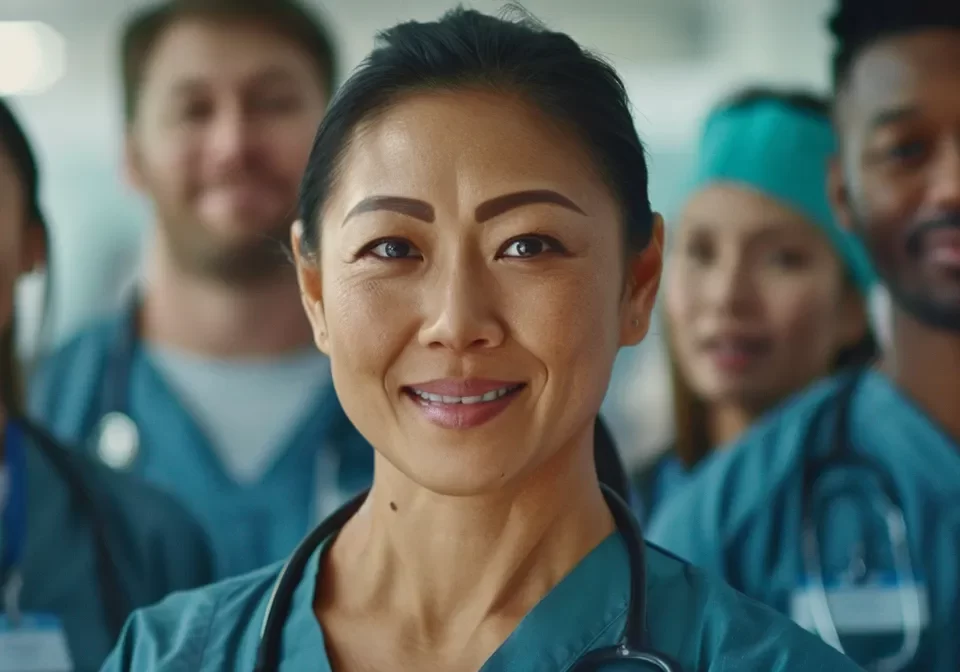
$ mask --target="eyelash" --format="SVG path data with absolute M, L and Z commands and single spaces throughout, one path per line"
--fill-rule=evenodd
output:
M 568 254 L 567 249 L 554 237 L 541 234 L 524 234 L 510 239 L 502 245 L 495 256 L 497 260 L 506 258 L 515 259 L 530 259 L 542 256 L 544 254 L 557 254 L 564 255 Z M 372 241 L 361 249 L 356 255 L 357 259 L 368 256 L 372 256 L 383 261 L 390 261 L 418 260 L 423 256 L 390 257 L 385 255 L 375 254 L 374 250 L 383 245 L 391 243 L 410 246 L 411 251 L 418 251 L 415 245 L 403 238 L 397 237 L 388 237 Z M 536 241 L 543 244 L 545 248 L 541 253 L 524 257 L 520 256 L 505 256 L 504 251 L 520 241 Z

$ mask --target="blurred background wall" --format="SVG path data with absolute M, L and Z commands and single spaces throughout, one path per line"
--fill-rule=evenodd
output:
M 126 13 L 143 4 L 142 0 L 0 0 L 0 95 L 11 95 L 38 149 L 43 173 L 43 199 L 52 230 L 56 270 L 48 345 L 61 340 L 96 315 L 117 308 L 136 277 L 142 240 L 150 231 L 150 209 L 126 186 L 120 163 L 122 127 L 118 83 L 118 28 Z M 653 205 L 669 218 L 678 207 L 693 157 L 699 121 L 712 103 L 737 86 L 759 82 L 827 89 L 829 44 L 824 22 L 832 1 L 828 0 L 527 0 L 521 5 L 550 26 L 567 32 L 614 63 L 625 80 L 634 104 L 638 129 L 650 152 Z M 604 411 L 629 462 L 643 461 L 669 440 L 669 383 L 657 324 L 645 344 L 621 354 Z M 456 4 L 453 0 L 326 0 L 322 3 L 308 1 L 324 14 L 338 35 L 344 77 L 372 47 L 375 31 L 405 19 L 432 19 Z M 21 323 L 24 339 L 31 343 L 39 322 L 43 277 L 24 281 Z M 474 0 L 462 4 L 494 14 L 504 8 L 504 0 Z M 41 22 L 45 27 L 14 22 Z

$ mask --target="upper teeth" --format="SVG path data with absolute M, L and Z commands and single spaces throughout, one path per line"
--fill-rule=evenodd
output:
M 501 397 L 516 389 L 516 386 L 509 386 L 488 392 L 482 395 L 472 396 L 455 396 L 439 395 L 425 392 L 417 389 L 413 389 L 414 394 L 423 399 L 434 403 L 455 404 L 475 404 L 485 402 L 489 402 Z

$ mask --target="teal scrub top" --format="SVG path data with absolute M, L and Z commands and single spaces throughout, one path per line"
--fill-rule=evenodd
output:
M 704 577 L 699 571 L 654 548 L 647 547 L 648 631 L 651 647 L 680 663 L 682 672 L 853 672 L 858 669 L 851 661 L 778 614 L 746 598 L 721 583 Z M 262 621 L 281 567 L 277 566 L 199 590 L 174 596 L 160 604 L 135 614 L 129 621 L 119 643 L 104 668 L 104 672 L 178 670 L 206 672 L 253 669 Z M 615 532 L 587 555 L 524 619 L 482 668 L 481 672 L 548 672 L 568 670 L 575 661 L 589 651 L 619 643 L 625 623 L 630 576 L 629 557 L 619 535 Z M 318 548 L 296 590 L 283 635 L 280 670 L 284 672 L 331 672 L 322 630 L 314 614 L 313 605 L 322 550 Z M 607 668 L 627 672 L 635 668 L 620 663 Z
M 671 448 L 633 475 L 633 486 L 638 495 L 638 503 L 639 518 L 643 521 L 647 521 L 655 515 L 657 509 L 675 492 L 681 489 L 690 479 L 695 469 L 687 469 L 680 461 Z
M 838 399 L 847 376 L 830 379 L 801 394 L 754 426 L 731 449 L 719 452 L 659 511 L 648 530 L 647 538 L 723 579 L 742 592 L 790 616 L 809 629 L 824 633 L 822 600 L 825 594 L 842 648 L 862 665 L 906 651 L 904 631 L 921 634 L 911 663 L 898 669 L 914 672 L 957 672 L 960 664 L 960 448 L 879 371 L 865 372 L 851 399 L 845 434 L 849 451 L 870 461 L 870 465 L 832 463 L 805 493 L 802 470 L 834 449 Z M 899 570 L 885 515 L 889 499 L 903 514 L 913 576 Z M 804 554 L 802 507 L 808 506 L 819 546 L 820 572 Z
M 315 408 L 298 427 L 291 428 L 289 441 L 266 473 L 254 483 L 239 483 L 227 473 L 203 431 L 155 367 L 139 343 L 134 348 L 127 384 L 127 412 L 139 428 L 141 446 L 129 470 L 179 499 L 206 529 L 214 549 L 217 579 L 234 576 L 277 562 L 288 554 L 320 517 L 370 484 L 373 468 L 373 450 L 347 419 L 331 385 L 316 397 Z M 63 441 L 96 455 L 97 425 L 107 409 L 102 408 L 109 353 L 119 344 L 128 319 L 122 313 L 82 331 L 42 362 L 30 386 L 30 412 Z
M 175 592 L 204 586 L 213 580 L 213 557 L 203 530 L 176 502 L 132 476 L 114 473 L 100 464 L 63 449 L 36 428 L 28 427 L 27 462 L 27 525 L 25 553 L 22 568 L 24 584 L 20 602 L 21 612 L 56 616 L 62 623 L 75 672 L 93 672 L 99 669 L 119 634 L 111 629 L 102 599 L 94 541 L 97 525 L 104 532 L 109 555 L 117 569 L 119 581 L 131 609 L 150 605 Z M 82 506 L 74 486 L 68 483 L 63 469 L 55 467 L 48 452 L 58 450 L 69 469 L 90 494 L 95 506 Z

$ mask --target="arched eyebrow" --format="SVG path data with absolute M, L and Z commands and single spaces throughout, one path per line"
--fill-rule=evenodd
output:
M 570 199 L 557 192 L 550 190 L 532 190 L 512 193 L 496 197 L 485 202 L 478 206 L 475 212 L 475 219 L 479 224 L 501 215 L 513 209 L 534 204 L 550 204 L 559 206 L 585 216 L 585 212 Z
M 475 218 L 478 223 L 483 223 L 516 208 L 536 204 L 547 204 L 556 205 L 585 216 L 587 215 L 579 206 L 570 199 L 555 191 L 543 189 L 515 192 L 495 197 L 479 205 L 475 211 Z M 355 216 L 365 213 L 377 211 L 388 211 L 414 218 L 427 223 L 433 223 L 435 219 L 435 211 L 432 205 L 422 200 L 396 196 L 372 196 L 362 200 L 350 210 L 344 220 L 344 224 Z

